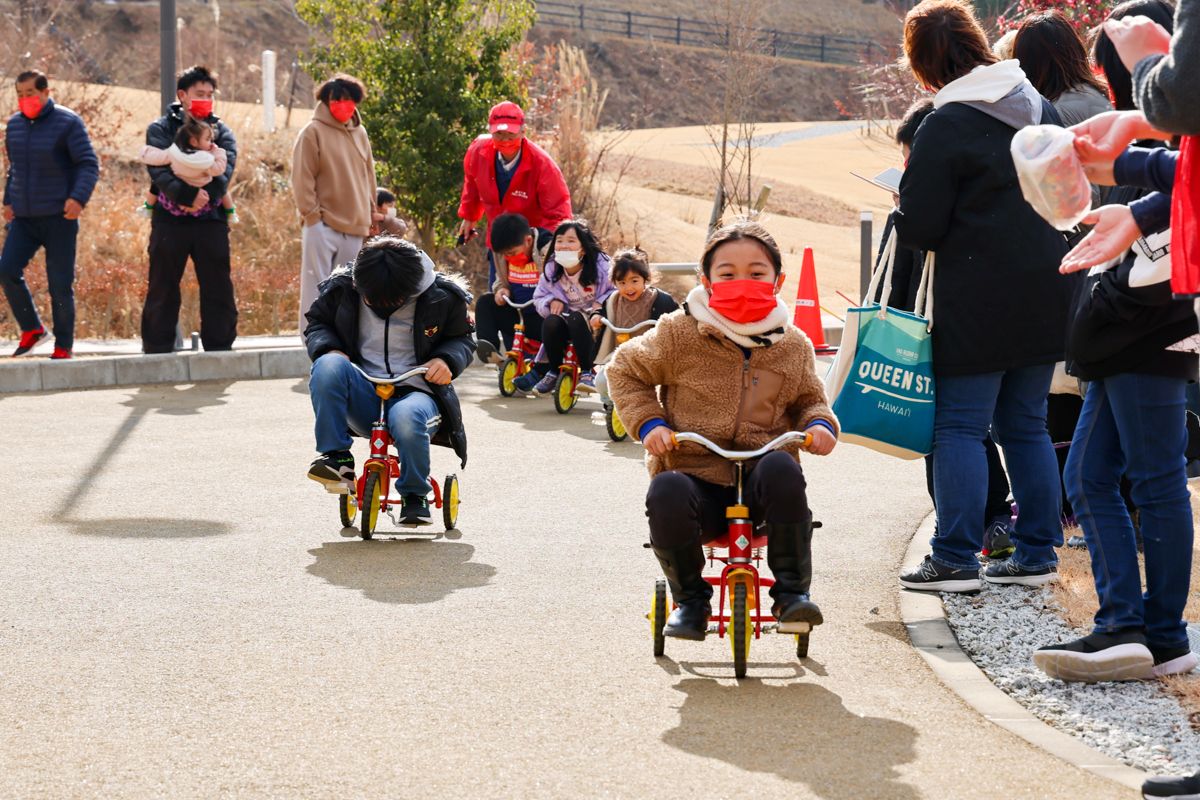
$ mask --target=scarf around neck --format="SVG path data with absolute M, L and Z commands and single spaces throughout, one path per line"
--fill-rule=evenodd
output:
M 769 346 L 778 342 L 784 337 L 789 320 L 787 305 L 776 296 L 777 303 L 774 310 L 763 319 L 749 324 L 736 323 L 712 311 L 708 304 L 709 295 L 703 286 L 697 286 L 688 295 L 685 301 L 686 311 L 699 322 L 710 326 L 715 329 L 723 336 L 741 347 L 750 348 Z

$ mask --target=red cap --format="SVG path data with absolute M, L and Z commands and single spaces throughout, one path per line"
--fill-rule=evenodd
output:
M 510 101 L 506 101 L 498 104 L 491 109 L 489 116 L 489 129 L 491 133 L 502 131 L 520 132 L 524 124 L 524 113 L 518 105 Z

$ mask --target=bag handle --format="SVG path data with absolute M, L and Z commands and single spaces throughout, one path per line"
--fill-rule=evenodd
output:
M 865 306 L 873 302 L 882 279 L 884 283 L 884 292 L 880 295 L 881 317 L 886 315 L 886 301 L 890 297 L 895 257 L 897 249 L 897 236 L 894 226 L 890 231 L 884 245 L 879 264 L 874 271 L 869 285 L 860 305 Z
M 935 262 L 935 253 L 927 250 L 923 266 L 921 280 L 914 305 L 914 313 L 925 318 L 927 322 L 927 332 L 932 332 L 934 303 L 933 296 L 933 277 Z

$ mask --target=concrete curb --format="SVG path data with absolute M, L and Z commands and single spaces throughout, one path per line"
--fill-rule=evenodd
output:
M 1031 744 L 1078 768 L 1138 791 L 1148 774 L 1092 749 L 1075 738 L 1044 723 L 995 685 L 961 648 L 948 623 L 940 596 L 901 589 L 899 603 L 901 620 L 907 629 L 912 643 L 942 683 L 989 721 L 1015 734 Z M 928 551 L 928 541 L 934 530 L 934 515 L 930 514 L 919 527 L 905 555 L 905 566 L 918 563 Z
M 156 355 L 115 356 L 55 361 L 44 359 L 13 359 L 0 363 L 0 394 L 85 389 L 119 386 L 174 383 L 192 383 L 200 381 L 294 378 L 307 377 L 311 363 L 303 347 L 255 350 L 239 350 L 224 352 L 185 352 Z

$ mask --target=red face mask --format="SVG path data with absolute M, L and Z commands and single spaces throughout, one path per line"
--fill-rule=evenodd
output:
M 744 279 L 738 280 L 712 282 L 709 303 L 710 310 L 736 323 L 749 324 L 765 319 L 779 304 L 773 290 L 775 286 L 774 282 Z
M 343 99 L 338 100 L 329 100 L 328 105 L 331 115 L 340 123 L 345 123 L 352 118 L 356 109 L 356 104 L 353 100 Z
M 31 96 L 17 98 L 20 112 L 29 119 L 35 119 L 43 108 L 44 102 L 40 94 Z
M 507 263 L 513 266 L 520 267 L 528 265 L 530 263 L 531 259 L 528 253 L 523 252 L 515 256 L 504 256 Z
M 213 106 L 213 99 L 194 99 L 190 101 L 188 110 L 192 117 L 199 120 L 205 120 L 212 114 Z
M 523 141 L 519 138 L 514 140 L 504 141 L 492 140 L 493 146 L 496 152 L 506 160 L 510 160 L 520 151 Z

